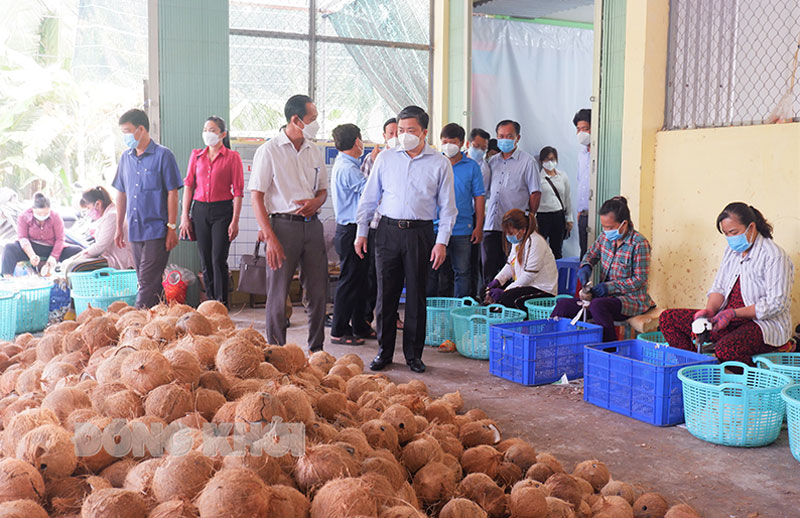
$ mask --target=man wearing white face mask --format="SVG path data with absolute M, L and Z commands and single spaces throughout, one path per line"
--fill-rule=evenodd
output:
M 576 138 L 579 146 L 578 161 L 578 199 L 577 203 L 578 219 L 578 227 L 581 259 L 585 254 L 588 244 L 588 222 L 590 191 L 591 163 L 591 154 L 590 150 L 591 138 L 591 109 L 580 109 L 573 118 L 573 123 L 576 128 Z
M 357 211 L 358 236 L 354 245 L 359 258 L 366 254 L 369 223 L 377 209 L 382 215 L 375 239 L 378 284 L 377 333 L 380 346 L 378 354 L 369 367 L 373 370 L 382 370 L 392 362 L 395 347 L 397 310 L 404 282 L 407 290 L 403 339 L 403 350 L 407 365 L 415 372 L 425 372 L 425 366 L 421 359 L 426 331 L 426 292 L 429 266 L 438 269 L 446 259 L 446 248 L 457 214 L 455 203 L 452 168 L 449 161 L 425 142 L 429 118 L 428 113 L 416 106 L 409 106 L 398 114 L 399 149 L 380 153 L 365 186 Z M 438 233 L 435 237 L 433 221 L 438 216 L 439 220 Z
M 286 341 L 286 323 L 285 302 L 292 278 L 299 264 L 302 271 L 301 281 L 308 298 L 309 325 L 308 346 L 311 352 L 322 350 L 324 342 L 324 326 L 328 281 L 327 261 L 322 224 L 316 215 L 327 198 L 327 173 L 322 150 L 312 143 L 319 127 L 316 107 L 310 97 L 300 94 L 290 97 L 284 108 L 287 125 L 279 131 L 278 135 L 259 147 L 254 157 L 249 186 L 253 205 L 259 227 L 259 239 L 266 243 L 267 277 L 266 331 L 269 343 L 284 345 Z

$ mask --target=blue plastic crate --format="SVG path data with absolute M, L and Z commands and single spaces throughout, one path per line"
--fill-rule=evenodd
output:
M 558 294 L 564 294 L 573 296 L 576 294 L 577 284 L 577 274 L 580 263 L 580 257 L 570 257 L 556 260 L 558 271 Z
M 528 386 L 552 383 L 558 380 L 565 374 L 571 379 L 583 377 L 583 346 L 602 341 L 602 327 L 579 321 L 574 327 L 568 319 L 549 319 L 491 326 L 490 335 L 490 374 Z
M 677 373 L 682 367 L 705 364 L 715 364 L 716 360 L 705 355 L 640 340 L 628 340 L 589 346 L 584 350 L 584 400 L 603 408 L 658 426 L 671 426 L 684 422 L 684 415 L 682 385 Z

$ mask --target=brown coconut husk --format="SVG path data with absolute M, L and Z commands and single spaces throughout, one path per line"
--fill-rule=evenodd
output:
M 271 485 L 276 484 L 279 479 L 281 471 L 279 464 L 272 456 L 265 452 L 260 455 L 253 455 L 249 453 L 242 455 L 231 455 L 225 456 L 222 460 L 222 464 L 223 468 L 245 468 L 254 471 L 266 485 Z
M 279 378 L 284 375 L 275 366 L 270 363 L 266 362 L 261 362 L 258 367 L 253 377 L 264 380 L 269 379 L 274 379 Z
M 214 315 L 207 317 L 209 321 L 219 334 L 226 334 L 230 332 L 235 328 L 235 324 L 228 316 L 218 315 Z
M 189 502 L 181 500 L 172 500 L 160 504 L 151 510 L 147 518 L 199 518 L 199 511 L 196 506 Z
M 461 465 L 458 459 L 453 456 L 448 454 L 443 454 L 441 462 L 450 468 L 453 473 L 455 479 L 457 483 L 463 479 L 464 473 Z
M 279 417 L 285 422 L 287 418 L 286 409 L 280 399 L 266 392 L 260 392 L 243 396 L 238 402 L 235 415 L 235 421 L 239 423 L 271 423 L 274 417 Z
M 48 393 L 54 390 L 60 386 L 64 386 L 68 383 L 76 383 L 80 373 L 79 368 L 69 363 L 61 361 L 55 361 L 46 365 L 42 372 L 41 379 L 41 385 L 43 390 Z
M 548 465 L 556 473 L 564 472 L 563 468 L 559 461 L 551 454 L 547 453 L 537 453 L 537 463 L 543 463 Z
M 530 467 L 536 463 L 536 453 L 533 446 L 526 442 L 512 444 L 504 453 L 504 457 L 506 461 L 509 461 L 515 464 L 525 473 Z
M 417 496 L 422 504 L 427 507 L 433 507 L 450 499 L 454 495 L 456 487 L 456 482 L 452 470 L 441 462 L 431 462 L 419 470 L 413 477 L 413 487 Z
M 634 518 L 634 514 L 631 506 L 624 498 L 617 496 L 603 496 L 591 507 L 592 516 L 599 518 Z
M 16 381 L 15 389 L 18 395 L 22 395 L 28 393 L 37 392 L 42 390 L 41 383 L 41 378 L 43 371 L 43 365 L 36 365 L 25 369 L 19 376 Z
M 356 451 L 361 460 L 371 455 L 374 451 L 367 440 L 366 435 L 359 428 L 351 427 L 340 430 L 335 437 L 335 441 L 345 443 L 351 445 Z
M 203 430 L 203 428 L 208 422 L 200 413 L 196 412 L 190 412 L 172 422 L 172 423 L 181 427 L 189 428 L 199 430 Z
M 3 503 L 0 507 L 0 518 L 48 518 L 48 513 L 37 503 L 30 500 L 16 500 Z
M 91 488 L 84 477 L 66 477 L 51 481 L 46 484 L 46 505 L 53 513 L 58 515 L 70 513 L 79 513 L 85 496 L 91 492 Z
M 205 370 L 197 359 L 191 352 L 180 349 L 170 349 L 164 353 L 164 357 L 168 360 L 174 374 L 174 381 L 192 387 L 198 386 L 199 378 Z
M 159 502 L 164 502 L 177 499 L 192 500 L 197 496 L 212 476 L 213 470 L 212 461 L 201 453 L 196 451 L 191 451 L 184 455 L 176 456 L 167 456 L 154 473 L 152 485 L 154 498 Z
M 371 494 L 369 485 L 362 480 L 355 478 L 343 478 L 327 482 L 316 494 L 311 505 L 310 518 L 347 518 L 359 516 L 370 517 L 376 517 L 378 509 L 375 497 Z
M 6 425 L 6 429 L 9 422 L 17 415 L 22 412 L 29 409 L 39 408 L 44 395 L 40 393 L 28 393 L 18 397 L 16 400 L 9 404 L 3 412 L 2 420 Z
M 531 479 L 521 479 L 511 488 L 511 492 L 525 488 L 530 487 L 536 488 L 541 490 L 549 497 L 549 492 L 544 484 Z
M 116 383 L 101 383 L 96 386 L 89 392 L 89 396 L 94 408 L 99 412 L 102 410 L 106 400 L 110 395 L 123 390 L 128 390 L 126 386 L 118 382 Z
M 361 466 L 363 474 L 372 473 L 377 473 L 386 477 L 394 488 L 401 486 L 406 480 L 407 476 L 407 472 L 396 462 L 392 456 L 392 460 L 381 457 L 373 457 L 367 458 L 363 461 Z
M 198 384 L 198 386 L 218 392 L 224 396 L 226 395 L 231 386 L 231 379 L 217 371 L 208 371 L 201 374 Z
M 100 309 L 89 306 L 89 307 L 76 317 L 76 322 L 80 325 L 85 323 L 95 318 L 104 316 L 104 310 Z
M 409 505 L 400 505 L 398 506 L 394 506 L 383 510 L 380 514 L 380 518 L 427 518 L 427 516 L 419 510 Z
M 382 509 L 400 503 L 397 494 L 397 490 L 386 477 L 378 473 L 371 472 L 363 474 L 359 479 L 363 481 L 370 487 L 370 491 L 377 501 L 378 509 Z
M 474 502 L 470 500 L 462 498 L 455 498 L 446 503 L 439 514 L 439 518 L 487 518 L 487 512 Z
M 401 444 L 407 443 L 417 433 L 416 422 L 414 415 L 407 407 L 399 404 L 393 404 L 386 409 L 382 414 L 381 419 L 390 423 L 395 427 L 398 435 L 398 439 Z
M 531 479 L 543 483 L 551 476 L 554 474 L 553 469 L 548 464 L 537 462 L 530 467 L 525 474 L 525 478 Z
M 512 518 L 548 518 L 548 505 L 546 496 L 541 490 L 531 487 L 526 487 L 513 492 L 509 497 L 509 509 Z
M 261 392 L 265 386 L 264 381 L 260 379 L 251 378 L 248 379 L 233 381 L 230 388 L 226 394 L 227 399 L 232 400 L 236 400 L 240 399 L 246 395 Z
M 466 476 L 457 486 L 456 495 L 471 500 L 481 506 L 487 513 L 490 518 L 502 518 L 507 516 L 507 498 L 503 490 L 489 477 L 483 473 L 473 473 Z
M 307 493 L 321 486 L 330 480 L 345 476 L 357 476 L 360 468 L 347 458 L 346 452 L 334 445 L 328 444 L 321 444 L 307 449 L 304 455 L 297 460 L 294 472 L 294 478 L 299 489 Z
M 200 387 L 195 389 L 193 393 L 193 409 L 201 414 L 205 420 L 210 421 L 212 420 L 219 409 L 227 402 L 224 396 L 220 393 L 214 390 Z
M 611 480 L 602 488 L 601 493 L 604 496 L 619 496 L 625 499 L 631 506 L 634 504 L 636 497 L 636 492 L 633 486 L 627 483 L 621 481 Z
M 60 426 L 52 424 L 45 424 L 26 433 L 17 444 L 16 457 L 33 465 L 42 475 L 45 481 L 68 476 L 74 472 L 78 462 L 71 434 Z
M 144 406 L 146 415 L 158 417 L 169 423 L 184 416 L 193 409 L 192 394 L 184 388 L 173 384 L 159 386 L 151 391 L 146 397 Z
M 103 402 L 100 411 L 104 416 L 113 418 L 126 419 L 131 419 L 142 416 L 145 412 L 141 397 L 133 391 L 125 389 L 108 395 Z
M 222 343 L 216 354 L 215 361 L 216 368 L 224 375 L 243 379 L 248 378 L 256 373 L 259 363 L 263 360 L 264 356 L 258 348 L 247 341 L 239 338 L 231 338 Z
M 220 302 L 215 300 L 207 300 L 199 304 L 197 308 L 197 312 L 205 317 L 209 317 L 215 315 L 228 316 L 228 310 L 226 306 Z
M 297 386 L 287 385 L 279 388 L 276 393 L 277 398 L 282 402 L 286 412 L 286 419 L 291 422 L 300 422 L 308 424 L 316 420 L 316 416 L 308 397 L 307 392 Z
M 495 480 L 503 455 L 490 445 L 480 445 L 465 450 L 461 458 L 462 467 L 465 473 L 484 473 Z
M 423 414 L 429 397 L 418 394 L 405 394 L 399 393 L 389 397 L 390 404 L 399 404 L 405 406 L 415 414 Z
M 450 404 L 444 401 L 438 400 L 440 401 L 433 401 L 426 407 L 424 416 L 428 422 L 441 423 L 452 423 L 455 417 L 455 412 Z
M 665 518 L 700 518 L 700 515 L 690 506 L 686 504 L 677 504 L 669 509 L 665 515 Z
M 107 308 L 107 312 L 112 313 L 118 314 L 122 309 L 130 307 L 125 301 L 118 300 L 111 303 Z
M 170 320 L 164 317 L 160 317 L 143 326 L 141 329 L 141 334 L 158 342 L 167 343 L 173 341 L 176 337 L 176 330 L 174 324 L 170 322 Z
M 582 478 L 574 475 L 572 477 L 578 485 L 582 492 L 585 497 L 591 495 L 595 493 L 593 486 L 589 482 Z
M 270 488 L 271 494 L 269 504 L 269 511 L 267 516 L 271 517 L 292 518 L 308 518 L 311 504 L 306 496 L 294 488 L 283 485 L 275 485 Z
M 40 473 L 30 464 L 22 460 L 11 458 L 0 459 L 0 504 L 11 501 L 24 499 L 31 500 L 35 502 L 41 502 L 45 494 L 45 486 L 44 481 Z
M 98 473 L 118 459 L 117 457 L 112 456 L 113 452 L 107 451 L 106 447 L 101 447 L 97 452 L 91 455 L 85 455 L 78 458 L 78 467 L 80 472 L 93 474 Z M 111 418 L 97 417 L 82 425 L 78 424 L 74 440 L 76 444 L 81 444 L 81 439 L 84 435 L 86 426 L 92 426 L 102 433 L 112 422 Z
M 115 321 L 107 316 L 98 316 L 81 325 L 80 331 L 82 340 L 86 345 L 90 354 L 102 347 L 115 345 L 119 337 L 119 332 L 116 327 Z
M 126 476 L 131 469 L 136 466 L 136 462 L 131 459 L 123 459 L 109 465 L 100 472 L 100 476 L 107 480 L 112 487 L 119 488 L 123 488 Z
M 175 378 L 174 373 L 168 359 L 159 351 L 135 351 L 126 356 L 120 366 L 120 381 L 128 388 L 141 395 L 146 395 L 158 387 L 170 383 Z
M 496 479 L 501 486 L 510 487 L 523 478 L 523 473 L 519 466 L 511 462 L 504 461 L 499 464 L 497 470 Z
M 0 377 L 0 392 L 4 397 L 14 392 L 17 380 L 23 371 L 20 365 L 11 365 Z
M 414 417 L 417 425 L 417 429 L 418 431 L 425 430 L 430 424 L 430 422 L 424 417 L 419 415 L 415 415 Z
M 45 334 L 38 342 L 36 346 L 36 359 L 45 364 L 62 352 L 62 344 L 65 334 L 61 333 L 52 333 L 48 334 Z
M 484 420 L 466 423 L 460 427 L 459 439 L 466 448 L 481 445 L 493 445 L 499 443 L 501 439 L 501 435 L 498 426 L 492 421 Z
M 548 507 L 547 518 L 576 518 L 574 508 L 570 503 L 555 497 L 547 497 L 546 500 Z
M 423 433 L 414 440 L 409 442 L 403 447 L 401 455 L 401 461 L 408 471 L 412 475 L 430 461 L 436 461 L 441 462 L 444 453 L 441 447 L 434 437 Z
M 377 392 L 379 389 L 379 385 L 372 375 L 357 375 L 359 376 L 354 376 L 347 380 L 346 388 L 346 392 L 348 399 L 355 402 L 366 392 Z
M 546 480 L 545 484 L 550 496 L 564 500 L 573 506 L 573 509 L 578 509 L 583 498 L 583 493 L 579 485 L 571 476 L 564 473 L 556 473 Z
M 143 497 L 135 492 L 122 489 L 112 488 L 105 488 L 91 493 L 84 501 L 81 511 L 81 518 L 145 518 L 147 515 L 147 506 Z
M 326 376 L 330 370 L 334 365 L 336 361 L 336 357 L 325 351 L 318 351 L 311 354 L 308 361 L 310 365 L 320 370 Z
M 264 358 L 281 372 L 287 374 L 294 374 L 301 371 L 305 366 L 307 361 L 304 353 L 302 349 L 296 345 L 292 344 L 288 344 L 284 346 L 276 346 L 278 345 L 267 346 L 264 352 Z
M 209 336 L 214 330 L 210 321 L 204 316 L 196 312 L 190 312 L 180 316 L 176 324 L 176 331 L 181 334 L 187 334 L 199 336 Z
M 44 397 L 40 407 L 52 410 L 59 420 L 60 423 L 65 423 L 66 419 L 74 410 L 91 408 L 92 404 L 87 394 L 81 390 L 70 387 L 66 387 L 55 390 Z
M 176 349 L 188 351 L 193 354 L 198 361 L 204 368 L 209 369 L 213 368 L 215 363 L 215 358 L 219 348 L 219 344 L 211 338 L 203 336 L 185 336 L 178 341 L 175 345 Z
M 347 405 L 347 398 L 342 392 L 331 392 L 320 397 L 317 403 L 317 411 L 321 417 L 332 421 L 335 420 L 337 415 L 344 411 Z
M 634 501 L 633 508 L 635 518 L 664 518 L 669 507 L 665 498 L 659 493 L 650 492 L 648 493 L 644 493 Z
M 20 439 L 30 431 L 40 426 L 47 424 L 58 425 L 60 420 L 52 410 L 35 407 L 23 410 L 17 414 L 13 415 L 10 421 L 6 421 L 3 444 L 3 452 L 6 457 L 13 457 L 16 453 L 17 445 Z
M 347 365 L 343 365 L 335 365 L 328 371 L 328 376 L 335 376 L 340 378 L 345 381 L 347 381 L 354 376 L 354 375 Z
M 124 489 L 136 492 L 148 498 L 152 498 L 152 488 L 153 478 L 157 469 L 165 459 L 162 458 L 152 458 L 144 461 L 138 464 L 131 469 L 126 476 L 123 486 Z
M 386 421 L 379 419 L 373 419 L 362 424 L 360 428 L 365 435 L 370 445 L 376 449 L 383 448 L 393 452 L 399 452 L 399 442 L 396 430 L 392 424 Z
M 269 508 L 270 494 L 269 490 L 255 473 L 247 469 L 241 468 L 227 468 L 214 475 L 200 494 L 196 502 L 203 518 L 249 518 L 259 516 L 266 516 Z
M 159 312 L 159 314 L 164 315 L 171 317 L 180 317 L 186 314 L 195 312 L 195 310 L 190 306 L 186 304 L 177 304 L 173 303 L 167 307 L 165 312 Z
M 234 401 L 235 402 L 227 402 L 220 407 L 215 414 L 211 422 L 215 424 L 230 423 L 234 423 L 235 419 L 236 410 L 238 403 Z
M 338 358 L 335 363 L 341 365 L 354 365 L 358 366 L 359 370 L 363 371 L 364 367 L 364 363 L 360 356 L 354 353 L 348 353 Z
M 592 486 L 595 492 L 599 492 L 610 481 L 610 472 L 604 463 L 596 459 L 583 461 L 576 465 L 573 475 L 580 477 L 589 482 Z

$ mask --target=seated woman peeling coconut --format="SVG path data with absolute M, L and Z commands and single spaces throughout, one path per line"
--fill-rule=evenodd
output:
M 603 232 L 583 257 L 578 273 L 578 278 L 583 286 L 587 285 L 591 277 L 593 267 L 600 262 L 600 282 L 591 288 L 591 300 L 588 309 L 589 315 L 595 323 L 603 327 L 603 342 L 617 341 L 614 323 L 644 313 L 655 305 L 647 290 L 651 248 L 647 239 L 634 228 L 627 202 L 624 197 L 618 196 L 604 202 L 599 212 Z M 580 298 L 563 299 L 558 302 L 551 316 L 574 318 L 580 310 Z
M 711 342 L 715 344 L 715 354 L 720 361 L 738 361 L 752 364 L 752 355 L 774 352 L 792 352 L 796 345 L 790 341 L 792 335 L 791 314 L 791 290 L 793 278 L 793 264 L 784 250 L 772 240 L 772 227 L 758 209 L 736 201 L 728 205 L 719 215 L 716 222 L 717 230 L 725 236 L 728 244 L 715 280 L 709 292 L 706 307 L 700 310 L 690 309 L 674 309 L 665 311 L 660 317 L 660 328 L 670 346 L 694 351 L 691 326 L 694 319 L 705 317 L 712 323 Z

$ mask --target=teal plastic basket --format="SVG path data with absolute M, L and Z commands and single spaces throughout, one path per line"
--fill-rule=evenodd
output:
M 642 333 L 638 334 L 636 338 L 648 342 L 655 343 L 661 345 L 669 345 L 661 332 L 649 332 L 647 333 Z
M 800 353 L 770 353 L 761 355 L 754 356 L 753 360 L 757 366 L 766 369 L 783 374 L 791 378 L 794 383 L 800 383 Z
M 425 344 L 430 346 L 437 347 L 447 340 L 453 341 L 453 325 L 450 310 L 454 308 L 477 305 L 477 301 L 469 297 L 459 298 L 437 297 L 428 297 L 426 301 L 426 329 Z
M 790 449 L 794 458 L 800 462 L 800 384 L 794 384 L 784 388 L 780 394 L 786 405 L 787 420 Z
M 111 303 L 118 301 L 123 301 L 132 306 L 135 304 L 138 288 L 138 278 L 135 270 L 118 270 L 111 268 L 104 268 L 93 271 L 82 273 L 73 273 L 68 276 L 72 287 L 71 292 L 75 305 L 76 314 L 78 315 L 89 307 L 106 310 Z
M 18 290 L 16 324 L 15 333 L 19 334 L 28 332 L 33 333 L 41 331 L 45 329 L 48 323 L 49 315 L 50 295 L 53 284 L 51 281 L 44 281 L 34 280 L 29 283 L 33 286 L 25 287 L 18 283 Z
M 524 311 L 510 308 L 497 304 L 486 306 L 471 306 L 456 308 L 450 310 L 453 323 L 454 339 L 458 352 L 462 355 L 469 358 L 485 360 L 489 360 L 489 352 L 488 343 L 490 326 L 498 324 L 524 321 L 527 315 Z
M 545 297 L 526 300 L 524 304 L 526 308 L 528 316 L 528 320 L 532 321 L 549 319 L 551 314 L 559 299 L 570 298 L 574 298 L 570 295 L 561 295 L 554 297 Z
M 684 411 L 687 428 L 695 437 L 716 444 L 740 447 L 755 447 L 767 445 L 775 441 L 779 434 L 786 408 L 785 402 L 781 396 L 781 390 L 792 382 L 788 376 L 764 369 L 754 368 L 740 362 L 726 362 L 719 365 L 705 365 L 685 367 L 678 372 L 683 388 Z M 743 371 L 742 375 L 725 372 L 731 367 L 740 367 Z
M 14 291 L 0 291 L 0 316 L 0 341 L 13 341 L 15 334 L 17 317 L 18 293 Z

